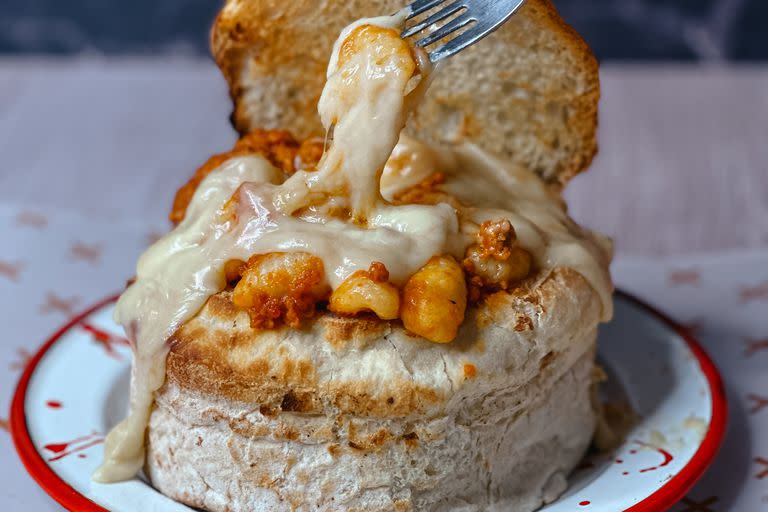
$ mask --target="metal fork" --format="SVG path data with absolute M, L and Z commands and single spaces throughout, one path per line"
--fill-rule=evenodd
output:
M 402 33 L 402 38 L 408 38 L 428 29 L 437 23 L 458 13 L 458 15 L 417 41 L 416 46 L 426 47 L 441 40 L 463 28 L 468 27 L 465 31 L 434 49 L 428 52 L 431 62 L 435 63 L 455 54 L 483 38 L 498 28 L 512 16 L 526 0 L 414 0 L 406 9 L 408 21 L 435 8 L 440 9 L 419 22 L 405 29 Z

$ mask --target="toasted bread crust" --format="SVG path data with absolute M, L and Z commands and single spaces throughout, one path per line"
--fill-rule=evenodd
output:
M 146 471 L 154 486 L 169 497 L 211 512 L 244 510 L 266 512 L 302 512 L 310 510 L 388 512 L 410 510 L 520 511 L 529 512 L 555 499 L 565 488 L 565 475 L 578 463 L 596 425 L 589 398 L 592 382 L 594 351 L 593 347 L 574 360 L 563 355 L 545 359 L 558 367 L 556 372 L 542 371 L 524 385 L 488 385 L 488 378 L 479 376 L 480 386 L 466 392 L 450 406 L 433 415 L 410 418 L 380 418 L 305 414 L 276 411 L 198 392 L 169 382 L 158 396 L 150 424 Z M 595 331 L 583 333 L 572 340 L 574 348 L 593 345 Z
M 227 291 L 212 297 L 202 311 L 175 334 L 167 365 L 168 379 L 157 395 L 148 433 L 147 473 L 156 488 L 176 500 L 211 511 L 250 510 L 269 512 L 323 510 L 351 511 L 448 510 L 529 512 L 551 501 L 565 489 L 565 477 L 581 458 L 594 430 L 595 418 L 589 399 L 600 305 L 597 295 L 577 272 L 563 268 L 536 276 L 511 292 L 497 292 L 474 310 L 454 343 L 439 346 L 406 334 L 398 323 L 365 318 L 322 317 L 306 330 L 253 331 L 246 314 L 236 311 Z
M 424 103 L 409 124 L 407 131 L 421 138 L 445 143 L 472 142 L 534 170 L 550 183 L 564 184 L 573 176 L 587 168 L 596 152 L 597 105 L 600 93 L 597 61 L 582 38 L 561 19 L 550 0 L 529 0 L 503 28 L 479 44 L 443 62 Z M 300 138 L 323 134 L 315 108 L 325 80 L 325 70 L 334 40 L 343 26 L 360 17 L 385 14 L 403 7 L 399 0 L 352 1 L 348 2 L 305 0 L 228 0 L 213 26 L 211 37 L 212 54 L 227 80 L 234 105 L 231 122 L 239 132 L 246 133 L 256 128 L 286 128 Z
M 319 414 L 349 414 L 366 417 L 407 417 L 426 414 L 446 406 L 467 380 L 466 364 L 472 364 L 471 379 L 494 379 L 499 377 L 499 354 L 513 359 L 534 373 L 542 371 L 537 362 L 567 350 L 567 339 L 575 333 L 593 329 L 599 320 L 600 304 L 595 293 L 580 275 L 569 269 L 556 269 L 551 274 L 535 276 L 510 292 L 498 292 L 470 311 L 457 339 L 444 349 L 406 332 L 398 321 L 386 322 L 371 317 L 343 318 L 325 313 L 304 330 L 284 329 L 261 331 L 251 328 L 248 316 L 233 306 L 229 290 L 213 296 L 199 314 L 183 326 L 171 339 L 171 350 L 167 360 L 167 381 L 179 387 L 248 404 L 257 404 L 267 410 Z M 397 365 L 386 370 L 388 378 L 382 379 L 354 366 L 365 363 L 378 367 L 379 361 L 374 358 L 381 358 L 381 365 Z M 445 371 L 433 376 L 431 366 L 447 364 Z M 425 361 L 424 375 L 419 374 L 420 357 Z M 529 344 L 534 344 L 536 352 L 532 354 Z M 521 371 L 517 378 L 525 379 L 525 373 Z M 351 372 L 347 378 L 340 376 L 346 371 Z M 361 362 L 369 356 L 375 359 Z

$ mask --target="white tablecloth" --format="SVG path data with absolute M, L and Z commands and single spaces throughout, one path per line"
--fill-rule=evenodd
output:
M 731 404 L 731 423 L 724 448 L 709 474 L 674 511 L 751 512 L 768 508 L 768 292 L 768 124 L 768 72 L 762 70 L 632 69 L 606 70 L 602 136 L 604 152 L 588 175 L 578 179 L 569 192 L 575 216 L 616 236 L 619 255 L 613 269 L 618 285 L 655 305 L 694 330 L 723 371 Z M 208 154 L 228 147 L 234 137 L 225 120 L 229 107 L 222 81 L 207 62 L 124 61 L 117 64 L 94 59 L 74 62 L 0 61 L 0 312 L 0 426 L 6 426 L 11 393 L 26 359 L 68 317 L 106 295 L 119 291 L 133 272 L 136 257 L 154 236 L 168 228 L 164 218 L 176 187 Z M 0 510 L 60 510 L 27 475 L 13 452 L 10 436 L 0 429 Z

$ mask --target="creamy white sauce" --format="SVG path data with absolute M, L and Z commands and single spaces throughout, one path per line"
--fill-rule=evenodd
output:
M 424 51 L 411 50 L 398 36 L 405 21 L 405 15 L 399 15 L 359 20 L 345 29 L 335 45 L 327 75 L 327 81 L 318 104 L 318 109 L 324 128 L 333 132 L 333 141 L 314 172 L 300 171 L 293 175 L 276 194 L 275 203 L 279 210 L 291 213 L 314 202 L 325 200 L 328 195 L 349 196 L 353 216 L 356 220 L 365 222 L 371 212 L 381 200 L 379 181 L 384 166 L 390 156 L 412 108 L 426 90 L 431 65 Z M 359 27 L 374 26 L 394 31 L 398 45 L 374 43 L 355 53 L 346 53 L 344 62 L 339 59 L 343 44 Z
M 367 269 L 374 260 L 384 263 L 394 284 L 402 284 L 435 254 L 451 254 L 460 260 L 481 222 L 506 218 L 512 222 L 523 247 L 532 253 L 539 268 L 571 267 L 581 273 L 600 295 L 605 319 L 611 317 L 611 282 L 606 269 L 611 250 L 607 242 L 581 229 L 566 216 L 564 204 L 532 172 L 503 163 L 474 147 L 434 148 L 404 136 L 394 149 L 410 108 L 426 87 L 429 69 L 424 61 L 415 83 L 412 76 L 375 64 L 370 48 L 340 67 L 336 58 L 341 42 L 364 23 L 400 29 L 403 17 L 363 20 L 345 29 L 335 47 L 319 109 L 326 127 L 334 126 L 332 143 L 315 173 L 299 172 L 281 184 L 284 175 L 260 156 L 233 157 L 201 182 L 180 225 L 148 250 L 139 260 L 136 280 L 119 299 L 114 316 L 134 343 L 130 415 L 107 436 L 104 462 L 94 475 L 96 481 L 107 482 L 129 479 L 144 465 L 144 436 L 155 393 L 163 385 L 169 337 L 202 308 L 208 298 L 226 287 L 223 265 L 231 259 L 247 260 L 251 255 L 275 252 L 307 252 L 322 258 L 328 284 L 335 290 L 354 270 Z M 459 212 L 447 204 L 394 206 L 386 201 L 438 171 L 448 175 L 443 188 L 468 206 Z M 357 223 L 326 216 L 321 198 L 329 205 L 352 207 Z M 237 216 L 224 207 L 234 196 Z
M 470 221 L 461 228 L 466 233 L 473 233 L 483 221 L 507 218 L 512 224 L 522 247 L 531 252 L 538 268 L 570 267 L 580 273 L 591 285 L 600 296 L 603 307 L 603 320 L 608 321 L 612 315 L 612 297 L 613 287 L 608 268 L 612 255 L 612 243 L 608 238 L 580 227 L 568 215 L 562 198 L 550 189 L 538 176 L 522 167 L 515 166 L 491 155 L 474 145 L 466 144 L 460 146 L 435 148 L 403 135 L 385 169 L 381 184 L 385 197 L 391 198 L 406 185 L 419 183 L 437 171 L 446 174 L 446 183 L 439 188 L 451 194 L 469 207 L 462 212 L 462 218 Z
M 144 435 L 153 399 L 153 392 L 161 387 L 165 378 L 165 358 L 169 349 L 166 342 L 179 326 L 198 311 L 208 297 L 223 288 L 226 283 L 219 267 L 222 263 L 214 249 L 226 239 L 226 226 L 217 222 L 218 212 L 243 182 L 275 182 L 283 175 L 259 157 L 245 157 L 227 161 L 219 172 L 211 173 L 190 202 L 185 218 L 177 228 L 157 242 L 142 255 L 137 265 L 136 282 L 127 288 L 118 301 L 114 316 L 116 322 L 123 325 L 133 344 L 134 358 L 131 377 L 130 415 L 108 434 L 105 444 L 105 461 L 92 477 L 97 481 L 109 482 L 130 479 L 141 469 L 144 459 Z

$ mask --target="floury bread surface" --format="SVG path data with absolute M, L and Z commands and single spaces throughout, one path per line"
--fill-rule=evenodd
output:
M 585 280 L 571 270 L 559 269 L 533 278 L 512 294 L 493 294 L 472 311 L 454 343 L 439 346 L 406 334 L 399 324 L 321 316 L 307 331 L 252 331 L 247 316 L 232 308 L 227 291 L 213 297 L 202 311 L 173 337 L 166 384 L 158 394 L 150 423 L 147 469 L 153 483 L 162 493 L 190 505 L 212 511 L 355 510 L 510 510 L 528 512 L 557 497 L 565 488 L 565 478 L 583 454 L 591 438 L 596 420 L 589 402 L 600 301 Z

